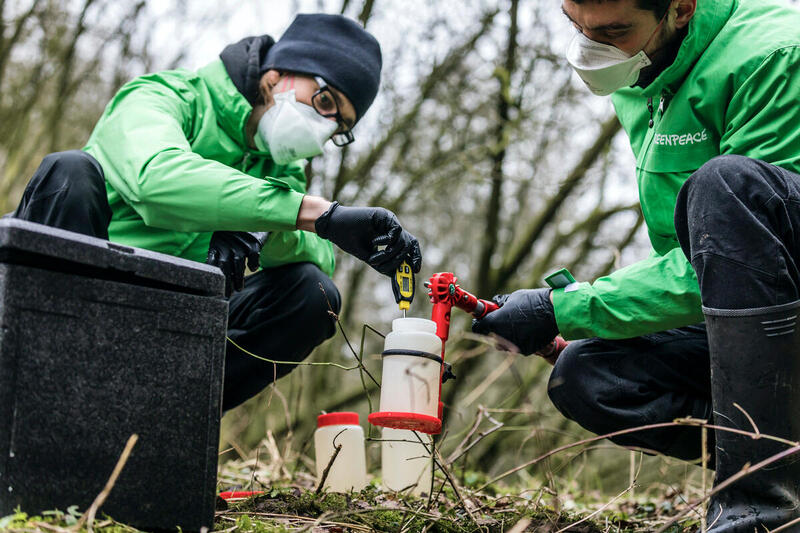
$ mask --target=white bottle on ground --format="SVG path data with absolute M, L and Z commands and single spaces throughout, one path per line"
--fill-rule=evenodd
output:
M 430 493 L 431 487 L 432 463 L 432 435 L 401 429 L 381 428 L 382 450 L 382 478 L 384 487 L 393 491 L 408 491 L 412 494 L 417 496 Z
M 318 427 L 314 435 L 317 483 L 321 480 L 325 469 L 331 464 L 324 486 L 328 490 L 334 492 L 361 491 L 367 485 L 364 433 L 362 428 L 359 424 L 359 414 L 352 412 L 336 412 L 317 416 Z M 332 464 L 331 459 L 336 452 L 336 445 L 341 445 L 341 449 Z

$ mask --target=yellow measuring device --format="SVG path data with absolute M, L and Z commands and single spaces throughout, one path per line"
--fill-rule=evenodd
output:
M 415 279 L 413 271 L 407 261 L 403 261 L 394 274 L 392 278 L 392 287 L 395 298 L 400 310 L 402 310 L 405 318 L 406 311 L 410 309 L 410 305 L 413 301 L 415 289 Z

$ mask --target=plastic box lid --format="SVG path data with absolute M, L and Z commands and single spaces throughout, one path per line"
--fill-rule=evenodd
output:
M 224 297 L 224 277 L 216 267 L 147 250 L 127 246 L 73 232 L 12 218 L 1 218 L 0 223 L 0 263 L 13 264 L 83 276 L 206 296 Z

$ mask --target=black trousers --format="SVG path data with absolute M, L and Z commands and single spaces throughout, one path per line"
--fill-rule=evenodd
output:
M 331 279 L 312 263 L 297 263 L 261 270 L 246 278 L 243 290 L 233 294 L 229 301 L 228 336 L 245 350 L 272 360 L 299 362 L 306 358 L 313 349 L 335 333 L 335 324 L 328 311 L 339 312 L 341 304 L 339 292 Z M 111 218 L 103 172 L 98 162 L 87 153 L 76 150 L 51 154 L 45 157 L 26 188 L 21 201 L 13 216 L 22 219 L 101 238 L 108 239 L 108 228 Z M 233 408 L 255 395 L 272 382 L 290 372 L 296 365 L 267 363 L 246 354 L 228 342 L 226 348 L 223 405 L 224 411 Z
M 678 195 L 675 213 L 675 225 L 681 246 L 696 271 L 704 306 L 725 309 L 740 309 L 762 307 L 795 301 L 800 297 L 800 272 L 798 268 L 800 246 L 800 176 L 770 164 L 740 156 L 721 156 L 710 161 L 689 178 Z M 550 378 L 548 392 L 553 403 L 564 415 L 599 435 L 687 416 L 710 419 L 712 414 L 708 345 L 704 326 L 700 324 L 625 340 L 587 339 L 571 343 L 557 360 Z M 700 458 L 700 429 L 686 427 L 629 434 L 611 440 L 619 444 L 644 448 L 688 460 Z

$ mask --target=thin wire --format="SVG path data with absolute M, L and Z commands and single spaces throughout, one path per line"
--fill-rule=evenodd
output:
M 349 371 L 358 369 L 359 365 L 349 367 L 333 362 L 325 362 L 287 361 L 273 360 L 253 353 L 245 349 L 239 345 L 229 337 L 225 337 L 233 346 L 250 356 L 263 361 L 274 364 L 298 365 L 315 366 L 332 366 Z

